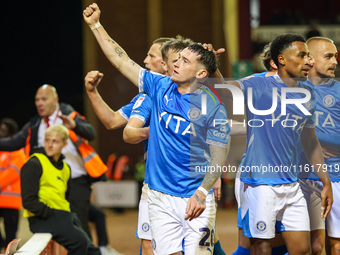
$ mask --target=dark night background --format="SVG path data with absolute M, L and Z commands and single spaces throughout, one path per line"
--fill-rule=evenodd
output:
M 59 95 L 60 101 L 69 103 L 79 112 L 83 113 L 83 82 L 82 59 L 82 8 L 80 0 L 64 1 L 23 1 L 2 1 L 1 6 L 2 11 L 1 18 L 1 68 L 2 86 L 0 100 L 0 117 L 11 117 L 18 121 L 20 128 L 36 113 L 34 97 L 38 87 L 46 83 L 56 86 Z
M 110 154 L 114 152 L 120 155 L 129 155 L 132 166 L 142 154 L 142 143 L 135 145 L 125 143 L 122 138 L 122 129 L 108 131 L 95 115 L 90 105 L 84 105 L 84 71 L 99 70 L 106 75 L 98 89 L 104 100 L 112 109 L 117 110 L 128 103 L 137 93 L 137 89 L 113 67 L 104 55 L 82 17 L 83 6 L 87 0 L 61 0 L 57 1 L 45 0 L 14 0 L 12 1 L 2 1 L 0 18 L 1 30 L 0 48 L 1 68 L 0 118 L 9 117 L 16 119 L 21 128 L 36 112 L 34 98 L 37 88 L 46 83 L 56 86 L 60 101 L 71 104 L 76 110 L 85 115 L 97 130 L 98 136 L 92 144 L 105 162 Z M 200 42 L 211 42 L 216 48 L 227 47 L 223 26 L 225 0 L 159 0 L 159 10 L 154 0 L 96 0 L 102 10 L 101 21 L 107 31 L 126 51 L 133 60 L 143 66 L 143 60 L 153 40 L 160 36 L 175 36 L 179 34 Z M 260 25 L 278 24 L 276 25 L 306 25 L 314 21 L 321 25 L 328 24 L 340 24 L 340 0 L 315 1 L 302 0 L 298 3 L 293 0 L 278 2 L 267 0 L 260 0 Z M 239 52 L 240 61 L 252 59 L 256 43 L 250 40 L 250 19 L 244 18 L 250 16 L 250 0 L 238 0 Z M 221 73 L 230 78 L 231 65 L 226 52 L 221 58 Z M 245 141 L 241 138 L 233 141 L 233 151 L 242 151 L 238 156 L 242 156 Z M 159 26 L 159 33 L 152 33 L 154 28 L 150 25 L 156 21 Z M 160 15 L 158 20 L 149 10 L 154 8 Z M 261 47 L 268 42 L 260 42 Z M 83 41 L 83 28 L 86 39 Z

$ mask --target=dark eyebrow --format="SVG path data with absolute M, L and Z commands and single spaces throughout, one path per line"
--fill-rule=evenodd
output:
M 327 52 L 323 55 L 326 56 L 334 56 L 338 53 L 337 52 L 335 53 L 331 52 Z
M 189 62 L 190 62 L 188 58 L 182 56 L 182 58 Z

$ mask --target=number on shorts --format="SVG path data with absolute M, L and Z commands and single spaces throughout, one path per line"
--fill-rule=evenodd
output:
M 211 245 L 215 244 L 214 243 L 214 232 L 215 232 L 213 228 L 211 231 Z
M 208 239 L 210 235 L 210 229 L 208 228 L 200 228 L 199 231 L 201 232 L 205 232 L 205 233 L 199 243 L 200 246 L 210 246 L 210 243 L 205 241 L 209 240 Z

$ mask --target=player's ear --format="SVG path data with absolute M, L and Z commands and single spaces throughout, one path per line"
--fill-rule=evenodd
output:
M 278 55 L 278 60 L 279 64 L 283 65 L 284 67 L 285 63 L 285 58 L 283 54 L 279 54 L 281 55 Z
M 168 70 L 167 65 L 163 59 L 161 62 L 161 66 L 164 72 L 167 72 Z
M 273 70 L 277 70 L 278 69 L 274 61 L 275 60 L 270 60 L 270 65 Z
M 196 77 L 196 78 L 200 79 L 207 78 L 208 77 L 208 73 L 207 70 L 203 69 L 201 69 L 197 72 Z

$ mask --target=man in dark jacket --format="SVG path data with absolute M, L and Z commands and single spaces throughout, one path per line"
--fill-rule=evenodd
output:
M 59 99 L 55 87 L 45 84 L 38 89 L 35 98 L 35 102 L 38 114 L 29 120 L 18 133 L 12 137 L 0 139 L 0 151 L 14 151 L 24 147 L 26 152 L 27 156 L 32 154 L 40 148 L 44 146 L 44 135 L 47 128 L 57 124 L 62 124 L 69 129 L 75 132 L 78 136 L 91 141 L 96 137 L 96 132 L 93 126 L 76 114 L 73 120 L 69 116 L 74 110 L 70 105 L 62 103 L 58 103 Z M 70 194 L 70 198 L 71 210 L 76 213 L 82 224 L 84 230 L 90 237 L 90 232 L 88 224 L 88 217 L 91 188 L 91 180 L 88 175 L 84 166 L 84 162 L 76 147 L 70 139 L 68 139 L 68 144 L 62 151 L 65 156 L 65 161 L 72 169 L 71 174 L 72 190 Z

